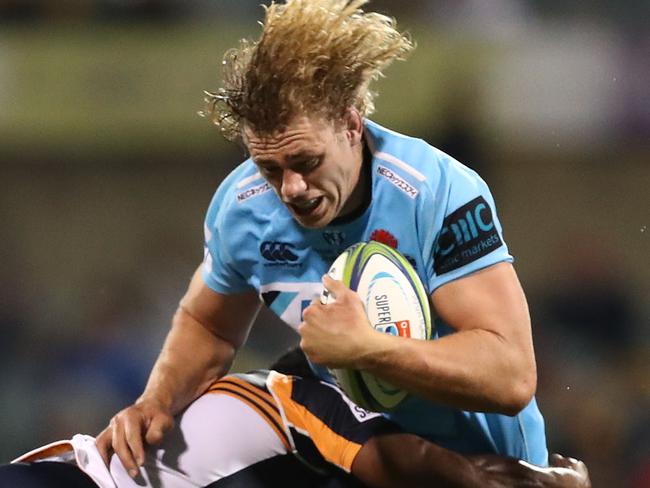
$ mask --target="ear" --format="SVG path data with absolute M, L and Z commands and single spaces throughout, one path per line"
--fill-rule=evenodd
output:
M 344 118 L 346 125 L 346 134 L 351 145 L 355 146 L 361 143 L 363 135 L 363 118 L 359 112 L 355 107 L 347 107 Z

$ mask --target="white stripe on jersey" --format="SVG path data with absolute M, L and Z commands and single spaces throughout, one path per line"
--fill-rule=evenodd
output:
M 364 133 L 367 136 L 366 141 L 370 150 L 374 157 L 390 163 L 402 169 L 412 175 L 419 181 L 425 181 L 426 177 L 413 167 L 391 154 L 379 151 L 376 151 L 375 143 L 371 135 L 367 129 Z M 381 126 L 381 129 L 394 135 L 403 138 L 408 138 L 408 137 Z M 372 125 L 378 127 L 374 122 L 367 121 L 368 125 Z
M 289 302 L 285 304 L 284 308 L 281 310 L 274 309 L 273 304 L 270 307 L 282 320 L 296 331 L 302 320 L 302 314 L 304 306 L 313 300 L 318 298 L 322 291 L 322 282 L 305 282 L 301 283 L 293 282 L 274 282 L 266 284 L 260 286 L 260 298 L 262 299 L 264 293 L 272 291 L 293 294 Z
M 236 187 L 240 189 L 257 180 L 263 178 L 261 174 L 262 173 L 257 172 L 252 175 L 248 177 L 245 178 L 239 182 L 238 183 Z
M 421 173 L 411 166 L 394 156 L 390 154 L 382 152 L 376 152 L 373 156 L 384 161 L 392 164 L 407 172 L 413 176 L 418 180 L 422 182 L 426 180 L 426 177 Z
M 206 243 L 208 243 L 212 238 L 212 232 L 207 225 L 207 224 L 204 223 L 204 238 Z
M 277 394 L 274 390 L 273 383 L 276 377 L 281 376 L 277 371 L 271 370 L 268 375 L 265 382 L 267 389 L 272 396 L 278 408 L 279 413 L 283 422 L 283 426 L 293 452 L 296 452 L 295 442 L 291 434 L 291 430 L 285 427 L 290 425 L 287 418 L 281 401 Z

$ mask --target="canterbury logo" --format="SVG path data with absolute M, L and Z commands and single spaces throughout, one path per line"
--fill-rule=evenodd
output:
M 260 246 L 260 253 L 267 261 L 284 262 L 295 262 L 299 257 L 291 250 L 295 248 L 292 244 L 283 242 L 273 241 L 264 241 Z

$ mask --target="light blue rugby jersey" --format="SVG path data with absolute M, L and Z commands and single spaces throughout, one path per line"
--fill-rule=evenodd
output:
M 303 310 L 321 291 L 321 277 L 338 254 L 353 243 L 374 239 L 394 246 L 411 261 L 430 294 L 439 286 L 499 262 L 512 260 L 502 236 L 502 231 L 488 187 L 475 172 L 423 141 L 398 134 L 366 120 L 365 134 L 372 157 L 372 202 L 363 214 L 351 221 L 335 222 L 323 229 L 307 229 L 298 224 L 249 159 L 236 168 L 219 187 L 208 210 L 205 222 L 205 258 L 202 275 L 207 285 L 215 291 L 227 294 L 255 290 L 267 306 L 294 329 L 300 324 Z M 548 463 L 543 419 L 534 400 L 516 416 L 470 412 L 433 404 L 417 397 L 411 397 L 389 416 L 406 430 L 426 437 L 446 447 L 468 454 L 492 452 L 515 457 L 543 466 Z M 454 331 L 436 318 L 436 336 L 446 335 Z

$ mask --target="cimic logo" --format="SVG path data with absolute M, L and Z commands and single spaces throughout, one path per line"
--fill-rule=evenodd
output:
M 441 231 L 438 243 L 438 250 L 441 255 L 444 256 L 450 253 L 456 245 L 463 245 L 479 237 L 479 232 L 485 233 L 490 231 L 495 227 L 489 207 L 482 202 L 477 204 L 474 208 L 466 211 L 463 217 L 457 219 L 444 227 Z M 450 238 L 449 232 L 453 233 L 453 242 Z M 487 211 L 485 217 L 481 213 Z M 445 245 L 444 249 L 441 245 Z
M 260 246 L 260 253 L 267 261 L 276 262 L 289 262 L 293 263 L 300 258 L 292 250 L 296 248 L 293 244 L 285 242 L 275 241 L 264 241 Z
M 435 250 L 435 262 L 434 267 L 437 273 L 441 274 L 450 271 L 475 260 L 503 245 L 495 225 L 491 209 L 483 197 L 477 197 L 452 213 L 444 219 L 443 225 L 437 239 Z

